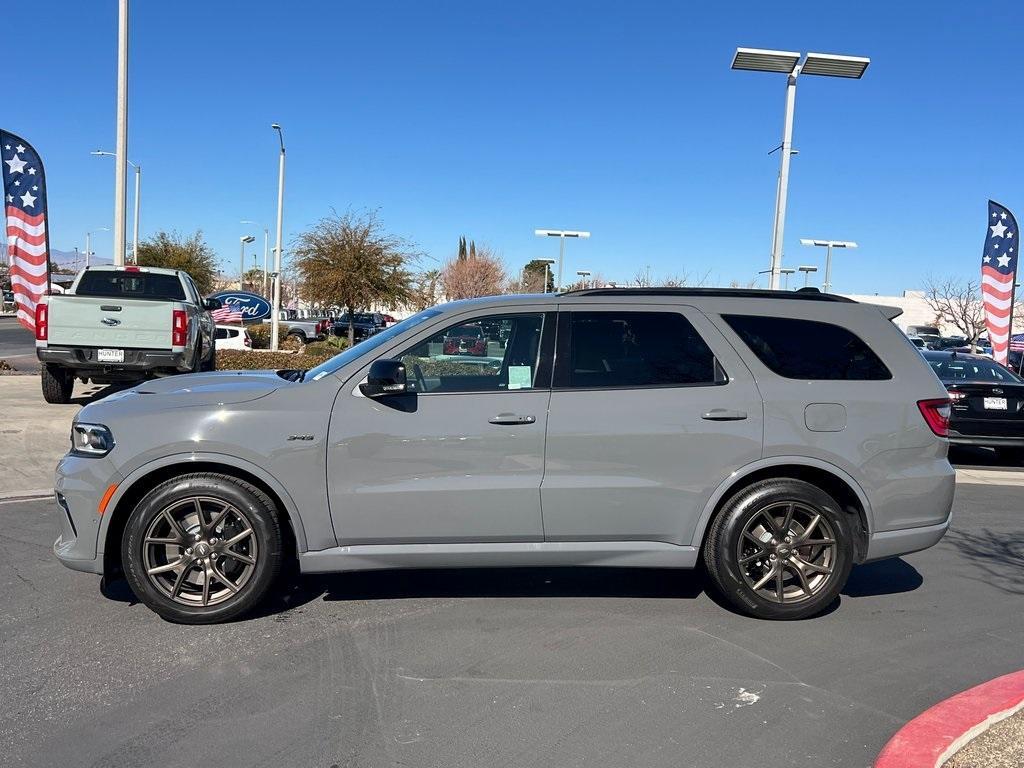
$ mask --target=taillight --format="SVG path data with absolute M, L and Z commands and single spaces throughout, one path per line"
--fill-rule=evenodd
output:
M 48 306 L 44 303 L 38 303 L 35 308 L 35 338 L 39 341 L 46 341 L 48 338 Z
M 187 313 L 183 310 L 172 310 L 172 346 L 185 346 L 187 343 L 188 321 Z
M 918 401 L 917 404 L 923 417 L 934 434 L 941 437 L 948 437 L 951 408 L 951 401 L 947 398 L 927 399 Z

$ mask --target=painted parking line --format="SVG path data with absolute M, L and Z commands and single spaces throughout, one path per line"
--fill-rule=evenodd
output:
M 1024 486 L 1024 470 L 1004 469 L 956 468 L 956 478 L 958 483 L 994 485 L 1013 486 Z

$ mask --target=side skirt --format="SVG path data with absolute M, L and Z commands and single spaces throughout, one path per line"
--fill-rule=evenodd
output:
M 694 568 L 698 558 L 698 548 L 657 542 L 637 541 L 603 541 L 597 542 L 477 543 L 444 543 L 342 546 L 299 554 L 300 571 L 307 573 L 413 568 L 547 567 L 566 566 L 664 568 Z

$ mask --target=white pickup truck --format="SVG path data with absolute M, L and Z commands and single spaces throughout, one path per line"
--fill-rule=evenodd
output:
M 215 332 L 210 310 L 220 307 L 218 299 L 203 299 L 190 276 L 183 271 L 150 267 L 126 266 L 87 267 L 78 274 L 68 294 L 46 296 L 36 309 L 36 352 L 42 364 L 42 392 L 47 403 L 68 403 L 75 378 L 100 384 L 141 381 L 153 376 L 215 369 Z

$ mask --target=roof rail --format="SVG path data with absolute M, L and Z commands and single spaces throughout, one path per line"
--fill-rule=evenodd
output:
M 851 299 L 834 294 L 827 294 L 816 291 L 806 291 L 802 289 L 794 291 L 728 288 L 676 287 L 626 288 L 596 288 L 575 290 L 562 293 L 558 296 L 570 297 L 575 296 L 662 296 L 709 297 L 759 298 L 850 303 L 856 303 Z

